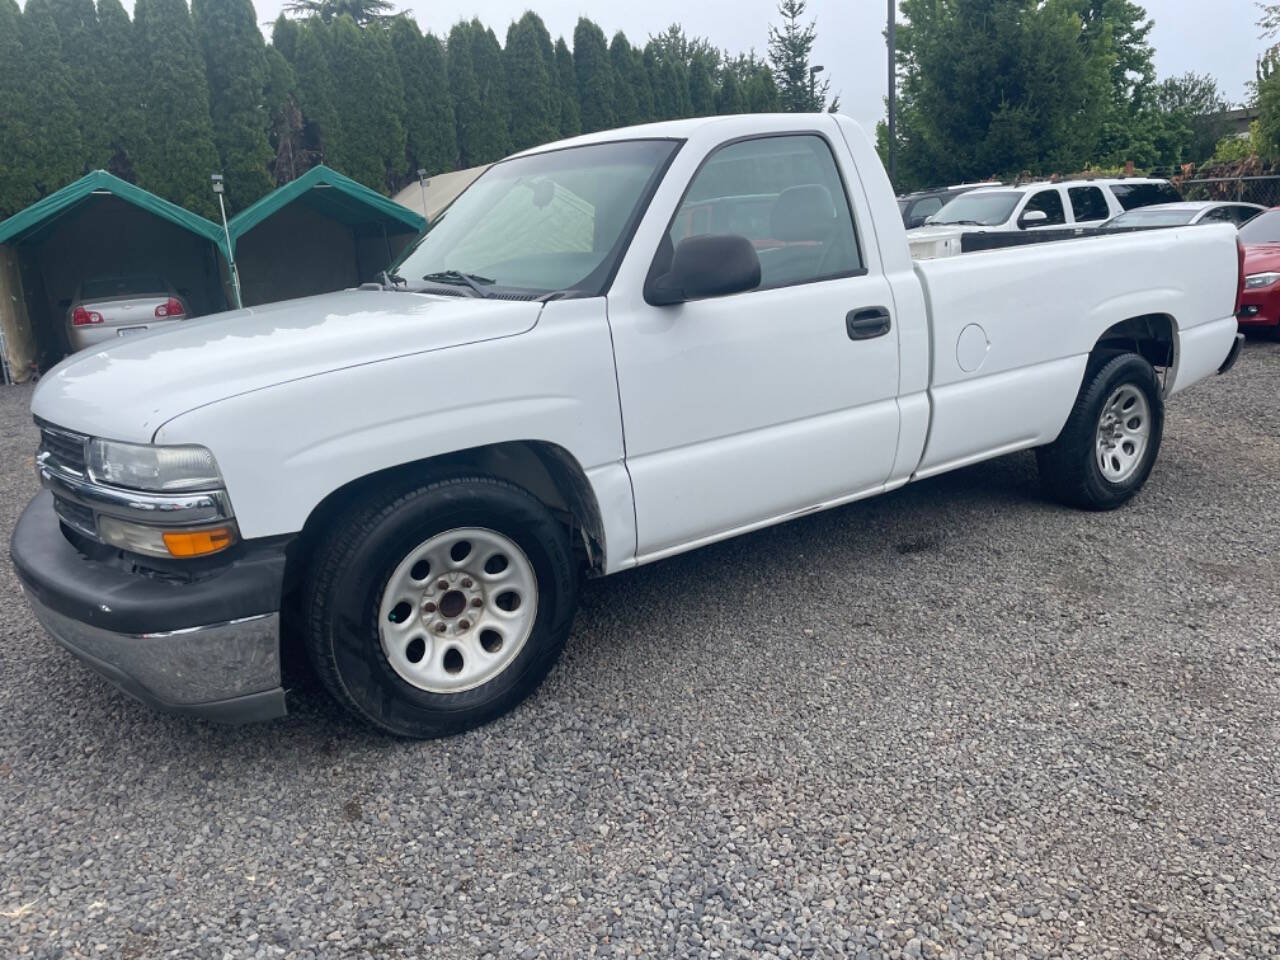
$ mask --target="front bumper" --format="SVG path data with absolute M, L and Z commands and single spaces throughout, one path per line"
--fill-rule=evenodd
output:
M 45 491 L 30 503 L 18 521 L 11 542 L 11 557 L 34 615 L 58 642 L 129 694 L 158 709 L 226 722 L 254 722 L 284 715 L 285 705 L 280 676 L 279 610 L 285 558 L 282 544 L 255 548 L 246 543 L 235 560 L 188 580 L 157 576 L 90 559 L 78 551 L 61 531 L 51 495 Z

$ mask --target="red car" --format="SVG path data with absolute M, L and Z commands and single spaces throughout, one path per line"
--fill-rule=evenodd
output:
M 1237 317 L 1240 329 L 1245 332 L 1266 331 L 1273 335 L 1280 334 L 1280 207 L 1259 215 L 1244 225 L 1239 232 L 1239 238 L 1244 247 L 1244 288 Z

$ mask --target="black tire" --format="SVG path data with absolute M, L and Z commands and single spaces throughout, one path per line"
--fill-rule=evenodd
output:
M 566 529 L 535 496 L 510 483 L 486 476 L 465 475 L 395 488 L 347 513 L 317 546 L 306 580 L 303 600 L 307 627 L 305 644 L 315 671 L 331 694 L 349 710 L 385 732 L 408 738 L 426 739 L 452 735 L 483 725 L 510 711 L 533 692 L 561 655 L 577 604 L 577 572 Z M 379 600 L 392 572 L 413 549 L 438 533 L 464 527 L 484 527 L 508 537 L 524 551 L 536 575 L 538 605 L 531 633 L 516 657 L 501 673 L 474 689 L 450 693 L 429 692 L 405 681 L 390 665 L 379 638 Z
M 1162 438 L 1164 415 L 1162 391 L 1154 369 L 1148 361 L 1135 353 L 1101 354 L 1090 359 L 1080 391 L 1064 428 L 1053 443 L 1036 449 L 1037 461 L 1042 483 L 1049 495 L 1067 505 L 1090 510 L 1112 510 L 1129 501 L 1145 484 L 1157 458 Z M 1097 456 L 1098 427 L 1104 406 L 1115 390 L 1127 384 L 1143 391 L 1149 406 L 1151 421 L 1148 443 L 1137 467 L 1122 481 L 1114 482 L 1104 475 Z

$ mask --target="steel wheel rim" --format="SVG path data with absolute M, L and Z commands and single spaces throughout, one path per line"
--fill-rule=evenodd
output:
M 1144 391 L 1131 384 L 1124 384 L 1114 390 L 1104 405 L 1098 421 L 1096 440 L 1096 455 L 1098 464 L 1104 478 L 1113 483 L 1122 483 L 1134 474 L 1142 462 L 1150 442 L 1151 430 L 1151 414 L 1150 405 Z
M 537 579 L 530 561 L 518 545 L 503 534 L 484 528 L 457 528 L 433 536 L 410 551 L 392 573 L 382 593 L 378 612 L 379 634 L 383 652 L 394 671 L 410 685 L 431 693 L 457 693 L 477 687 L 499 676 L 516 659 L 531 634 L 538 607 Z

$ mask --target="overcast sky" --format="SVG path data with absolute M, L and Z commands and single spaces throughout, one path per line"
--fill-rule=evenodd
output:
M 776 0 L 648 0 L 644 3 L 587 4 L 584 0 L 460 0 L 456 3 L 442 3 L 437 0 L 411 0 L 402 7 L 412 12 L 421 26 L 443 35 L 457 19 L 478 16 L 505 41 L 506 26 L 526 9 L 532 8 L 543 18 L 554 37 L 562 35 L 572 44 L 572 31 L 578 17 L 585 14 L 599 23 L 609 37 L 621 28 L 633 43 L 641 43 L 673 22 L 680 22 L 688 34 L 707 36 L 716 46 L 737 52 L 752 49 L 765 53 L 768 23 L 777 21 Z M 1229 100 L 1243 100 L 1246 82 L 1253 78 L 1255 59 L 1263 46 L 1257 35 L 1255 0 L 1222 0 L 1214 7 L 1182 0 L 1148 0 L 1146 7 L 1155 24 L 1152 39 L 1160 78 L 1190 71 L 1214 75 Z M 870 126 L 883 116 L 886 87 L 886 57 L 883 36 L 887 5 L 879 0 L 810 0 L 808 14 L 818 20 L 818 40 L 813 61 L 825 67 L 834 91 L 840 93 L 843 112 Z M 275 19 L 285 0 L 254 0 L 264 23 Z

